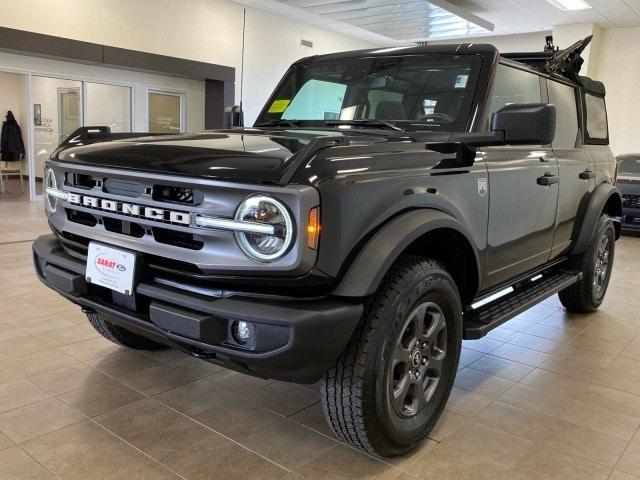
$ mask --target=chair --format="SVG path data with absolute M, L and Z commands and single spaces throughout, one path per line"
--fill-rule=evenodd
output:
M 5 193 L 4 178 L 13 175 L 19 175 L 20 181 L 20 187 L 21 193 L 24 193 L 24 183 L 23 178 L 22 163 L 23 155 L 19 153 L 17 159 L 11 160 L 0 160 L 0 193 Z M 7 165 L 13 163 L 18 163 L 17 167 L 11 168 Z

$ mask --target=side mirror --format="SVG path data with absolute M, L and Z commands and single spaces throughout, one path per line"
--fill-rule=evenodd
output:
M 552 143 L 555 137 L 556 127 L 556 108 L 553 104 L 533 103 L 529 104 L 513 104 L 505 106 L 492 115 L 491 124 L 491 131 L 497 135 L 504 135 L 504 144 L 511 145 L 548 145 Z
M 225 128 L 230 129 L 242 127 L 244 126 L 243 111 L 242 113 L 241 107 L 236 105 L 231 107 L 226 107 L 224 111 L 224 122 Z

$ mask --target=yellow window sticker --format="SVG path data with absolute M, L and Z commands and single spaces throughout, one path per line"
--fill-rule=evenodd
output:
M 268 113 L 282 113 L 285 111 L 289 104 L 291 100 L 287 99 L 283 99 L 285 100 L 275 100 L 271 105 L 268 111 Z

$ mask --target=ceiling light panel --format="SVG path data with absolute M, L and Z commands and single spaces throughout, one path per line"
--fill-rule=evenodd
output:
M 479 35 L 493 31 L 493 24 L 466 11 L 444 0 L 358 0 L 281 0 L 281 2 L 304 11 L 336 21 L 342 22 L 395 40 L 414 41 L 457 35 Z
M 551 4 L 560 9 L 566 11 L 572 11 L 590 9 L 591 7 L 586 1 L 582 0 L 546 0 Z

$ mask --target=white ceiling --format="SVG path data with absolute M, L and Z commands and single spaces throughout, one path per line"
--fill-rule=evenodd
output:
M 323 0 L 232 0 L 238 3 L 256 8 L 376 43 L 390 44 L 433 39 L 486 35 L 499 35 L 552 30 L 553 26 L 580 23 L 594 23 L 604 28 L 635 26 L 640 25 L 640 0 L 586 0 L 593 8 L 579 11 L 562 11 L 544 0 Z

